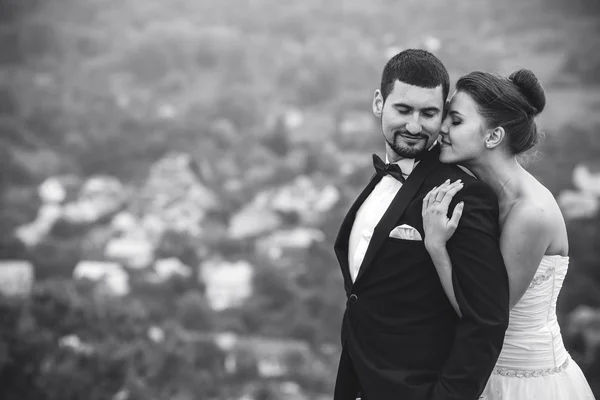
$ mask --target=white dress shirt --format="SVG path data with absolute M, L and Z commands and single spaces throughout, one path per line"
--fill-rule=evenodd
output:
M 348 250 L 349 258 L 349 267 L 352 280 L 354 282 L 357 276 L 370 242 L 374 229 L 381 219 L 389 207 L 394 198 L 402 186 L 401 182 L 389 175 L 384 175 L 357 211 L 353 225 L 349 237 L 349 246 Z M 416 164 L 414 159 L 402 159 L 395 163 L 399 165 L 405 178 L 411 173 Z M 386 155 L 386 163 L 388 163 L 388 159 Z

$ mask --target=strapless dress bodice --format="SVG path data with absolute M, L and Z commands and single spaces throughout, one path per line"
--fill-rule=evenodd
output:
M 567 272 L 569 260 L 566 256 L 544 256 L 531 283 L 523 296 L 510 312 L 509 326 L 506 332 L 503 348 L 500 355 L 494 372 L 502 374 L 544 374 L 557 372 L 568 364 L 570 357 L 564 346 L 556 314 L 557 299 Z

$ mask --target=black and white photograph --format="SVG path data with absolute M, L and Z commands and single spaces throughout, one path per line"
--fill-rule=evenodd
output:
M 0 400 L 600 400 L 600 2 L 596 0 L 300 0 L 0 0 Z

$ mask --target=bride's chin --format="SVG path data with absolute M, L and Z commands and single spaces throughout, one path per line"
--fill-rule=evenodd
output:
M 459 158 L 456 153 L 451 150 L 451 147 L 446 145 L 447 146 L 442 146 L 439 158 L 440 162 L 447 164 L 455 164 L 459 162 Z
M 439 161 L 443 163 L 450 164 L 448 163 L 453 163 L 452 157 L 450 155 L 446 154 L 442 151 L 439 158 Z

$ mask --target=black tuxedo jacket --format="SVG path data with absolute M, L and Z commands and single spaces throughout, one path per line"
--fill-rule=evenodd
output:
M 475 400 L 482 392 L 499 355 L 508 323 L 509 305 L 508 279 L 499 247 L 498 200 L 489 186 L 467 174 L 460 167 L 439 163 L 439 150 L 437 146 L 427 153 L 408 178 L 375 229 L 355 283 L 351 280 L 348 263 L 348 243 L 356 212 L 380 179 L 375 175 L 350 209 L 341 226 L 334 248 L 343 274 L 347 300 L 342 327 L 342 351 L 334 396 L 334 400 L 355 400 L 358 390 L 368 400 Z M 463 317 L 459 319 L 444 292 L 435 268 L 422 241 L 404 240 L 389 237 L 389 233 L 398 225 L 407 224 L 417 229 L 423 238 L 422 199 L 433 187 L 441 184 L 449 177 L 452 182 L 462 178 L 464 186 L 451 203 L 450 212 L 459 201 L 465 201 L 464 211 L 457 230 L 447 244 L 453 267 L 453 286 Z

